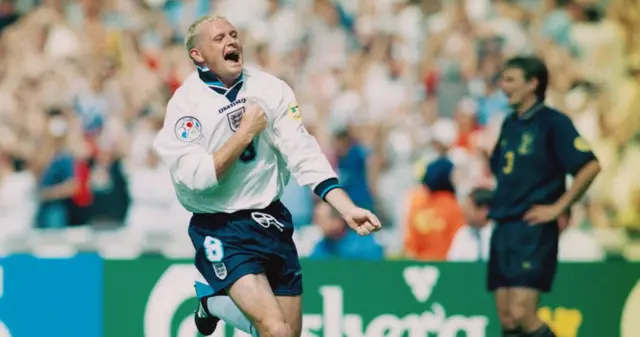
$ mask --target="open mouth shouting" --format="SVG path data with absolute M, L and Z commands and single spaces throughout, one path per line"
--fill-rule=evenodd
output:
M 228 64 L 232 66 L 240 66 L 241 64 L 241 56 L 239 50 L 232 49 L 225 52 L 223 58 L 224 56 L 224 59 L 227 63 Z

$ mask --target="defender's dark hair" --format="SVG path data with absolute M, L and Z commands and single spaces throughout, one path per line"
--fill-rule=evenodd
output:
M 493 197 L 493 192 L 491 189 L 483 188 L 475 188 L 470 192 L 469 196 L 477 208 L 478 207 L 488 207 L 492 203 Z
M 531 81 L 532 79 L 536 79 L 538 83 L 535 93 L 539 101 L 543 102 L 546 97 L 546 92 L 549 81 L 549 73 L 547 68 L 541 59 L 531 56 L 522 56 L 520 57 L 515 57 L 507 61 L 504 67 L 505 69 L 512 68 L 520 69 L 522 70 L 526 81 Z

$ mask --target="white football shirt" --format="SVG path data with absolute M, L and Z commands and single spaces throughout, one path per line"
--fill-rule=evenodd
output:
M 197 71 L 190 75 L 169 101 L 163 127 L 154 140 L 154 148 L 165 165 L 169 168 L 179 201 L 189 212 L 202 213 L 233 212 L 238 210 L 264 208 L 280 197 L 291 173 L 301 186 L 308 185 L 322 197 L 330 190 L 337 187 L 337 176 L 315 140 L 304 128 L 298 105 L 292 90 L 285 82 L 267 73 L 253 69 L 245 69 L 236 84 L 227 89 L 218 82 L 207 81 Z M 237 131 L 247 104 L 252 102 L 258 104 L 267 115 L 268 126 L 252 143 L 234 165 L 221 177 L 216 176 L 212 153 L 216 151 Z

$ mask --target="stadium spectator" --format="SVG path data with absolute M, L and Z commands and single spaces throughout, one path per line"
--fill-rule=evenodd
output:
M 458 102 L 454 116 L 458 136 L 454 146 L 470 151 L 475 149 L 476 145 L 476 141 L 480 128 L 477 119 L 477 103 L 472 99 L 468 97 L 465 97 Z
M 320 227 L 323 233 L 323 237 L 315 246 L 308 258 L 317 259 L 340 258 L 356 260 L 381 260 L 384 256 L 383 248 L 376 242 L 372 236 L 361 237 L 353 231 L 349 230 L 346 224 L 339 214 L 334 210 L 325 202 L 319 202 L 316 207 L 314 217 L 314 223 Z
M 369 154 L 369 150 L 355 139 L 350 131 L 346 130 L 337 133 L 335 137 L 335 142 L 334 146 L 338 159 L 337 172 L 342 185 L 344 189 L 351 197 L 356 205 L 368 209 L 373 209 L 374 203 L 373 197 L 371 193 L 369 175 L 370 168 L 368 164 Z
M 463 212 L 456 198 L 452 177 L 454 166 L 452 162 L 445 157 L 440 157 L 428 165 L 423 180 L 423 186 L 418 187 L 410 202 L 409 212 L 407 219 L 405 238 L 405 253 L 408 258 L 425 261 L 445 261 L 454 237 L 459 228 L 465 224 Z
M 0 33 L 8 26 L 12 24 L 19 19 L 19 15 L 16 10 L 14 1 L 2 1 L 0 4 Z
M 311 224 L 312 223 L 314 203 L 314 198 L 312 193 L 308 187 L 303 187 L 297 184 L 297 182 L 290 180 L 283 192 L 281 199 L 281 201 L 289 207 L 292 215 L 293 223 L 296 228 Z
M 45 229 L 52 228 L 61 228 L 66 226 L 70 223 L 68 203 L 77 190 L 78 184 L 74 172 L 74 157 L 66 148 L 65 142 L 67 141 L 68 121 L 62 116 L 62 112 L 58 110 L 51 110 L 47 126 L 47 136 L 44 141 L 44 148 L 39 156 L 41 161 L 39 183 L 40 206 L 38 211 L 37 220 L 38 227 Z
M 177 200 L 175 194 L 169 174 L 166 169 L 159 161 L 156 154 L 149 149 L 145 157 L 146 161 L 144 165 L 131 166 L 127 169 L 128 177 L 128 191 L 131 198 L 131 202 L 128 208 L 124 225 L 140 233 L 158 231 L 173 232 L 176 224 L 181 222 L 188 223 L 190 217 L 186 211 L 182 209 Z
M 567 215 L 560 218 L 558 220 L 562 233 L 559 240 L 558 247 L 558 261 L 585 262 L 592 262 L 603 261 L 605 258 L 605 252 L 601 245 L 590 230 L 580 229 L 583 225 L 578 217 L 571 216 Z
M 466 220 L 466 224 L 458 229 L 448 252 L 447 257 L 447 261 L 488 261 L 489 255 L 489 248 L 491 237 L 494 227 L 493 223 L 487 216 L 493 193 L 490 189 L 479 188 L 473 190 L 465 200 L 463 207 Z
M 36 193 L 36 181 L 34 176 L 25 166 L 25 162 L 4 152 L 0 149 L 0 222 L 3 226 L 0 226 L 0 237 L 5 238 L 9 238 L 15 235 L 26 233 L 34 223 L 37 205 L 35 197 Z
M 624 237 L 640 224 L 638 162 L 640 120 L 638 116 L 640 37 L 640 1 L 629 0 L 577 1 L 400 0 L 390 1 L 192 0 L 98 1 L 76 0 L 0 1 L 0 148 L 16 165 L 5 164 L 0 189 L 21 197 L 25 212 L 16 223 L 32 218 L 32 228 L 38 223 L 26 209 L 51 208 L 37 193 L 29 193 L 29 179 L 42 183 L 44 170 L 62 168 L 78 185 L 64 197 L 68 221 L 61 226 L 125 221 L 131 184 L 137 184 L 136 171 L 146 168 L 147 149 L 163 118 L 167 100 L 194 67 L 182 47 L 185 25 L 201 14 L 214 11 L 227 16 L 237 26 L 245 48 L 246 64 L 256 65 L 286 80 L 295 90 L 303 119 L 326 153 L 332 155 L 352 197 L 363 207 L 373 207 L 385 219 L 385 230 L 377 238 L 392 255 L 405 255 L 403 244 L 412 189 L 421 182 L 426 165 L 439 156 L 448 156 L 455 166 L 452 182 L 461 203 L 475 187 L 493 187 L 483 152 L 493 146 L 502 121 L 510 109 L 497 84 L 504 60 L 517 54 L 533 53 L 543 58 L 553 73 L 546 103 L 568 113 L 601 160 L 602 172 L 574 213 L 581 225 L 569 228 L 599 240 L 601 232 L 615 232 Z M 307 192 L 290 185 L 282 198 L 293 211 L 303 241 L 315 242 L 310 225 L 314 202 Z M 68 141 L 53 143 L 46 138 L 52 106 L 64 111 Z M 66 155 L 63 165 L 54 164 L 47 157 L 49 152 Z M 117 182 L 119 192 L 105 199 L 109 182 Z M 435 138 L 451 145 L 443 148 L 432 142 Z M 3 198 L 0 207 L 16 204 Z M 184 227 L 179 216 L 174 227 Z

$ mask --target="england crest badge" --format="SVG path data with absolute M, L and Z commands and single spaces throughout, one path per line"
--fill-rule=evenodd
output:
M 245 106 L 240 108 L 232 111 L 228 113 L 227 114 L 229 125 L 232 131 L 235 132 L 238 130 L 243 115 L 245 111 Z
M 213 267 L 215 275 L 221 280 L 224 280 L 227 276 L 228 274 L 226 266 L 223 262 L 216 262 L 218 263 L 213 263 Z

